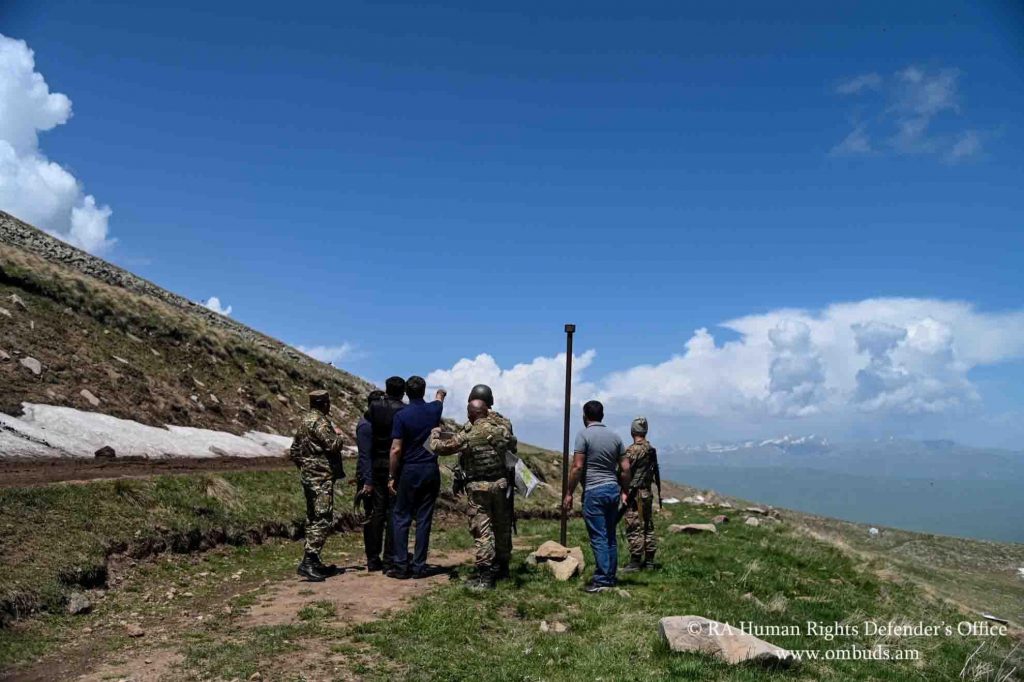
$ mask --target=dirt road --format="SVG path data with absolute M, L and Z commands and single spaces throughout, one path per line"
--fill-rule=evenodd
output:
M 166 474 L 182 474 L 227 471 L 264 471 L 293 467 L 286 459 L 277 457 L 257 458 L 223 457 L 204 458 L 179 458 L 157 459 L 129 458 L 103 459 L 55 458 L 39 459 L 18 459 L 0 460 L 0 487 L 26 487 L 64 481 L 76 482 L 103 479 L 130 478 Z

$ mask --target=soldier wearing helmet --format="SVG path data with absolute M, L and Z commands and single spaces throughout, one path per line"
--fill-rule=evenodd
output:
M 630 562 L 623 568 L 623 572 L 634 572 L 654 567 L 654 559 L 657 546 L 657 540 L 654 532 L 652 484 L 657 485 L 659 509 L 661 505 L 661 481 L 656 449 L 647 441 L 648 423 L 646 417 L 638 417 L 631 422 L 631 433 L 634 442 L 625 453 L 630 462 L 633 477 L 628 492 L 625 515 L 625 528 L 630 554 Z

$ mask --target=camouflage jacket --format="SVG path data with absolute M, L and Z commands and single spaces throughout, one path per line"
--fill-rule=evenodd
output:
M 439 456 L 459 454 L 459 468 L 469 481 L 493 481 L 507 476 L 506 455 L 516 449 L 516 440 L 502 418 L 495 418 L 492 413 L 471 424 L 467 423 L 461 430 L 447 438 L 431 436 L 429 447 Z
M 628 447 L 625 454 L 629 460 L 632 472 L 632 479 L 630 487 L 648 491 L 652 484 L 656 483 L 660 491 L 660 470 L 658 462 L 656 449 L 646 439 Z
M 315 410 L 309 410 L 302 417 L 289 452 L 289 456 L 299 469 L 304 480 L 312 481 L 344 478 L 341 462 L 341 455 L 344 445 L 344 440 L 336 431 L 333 423 L 329 417 Z

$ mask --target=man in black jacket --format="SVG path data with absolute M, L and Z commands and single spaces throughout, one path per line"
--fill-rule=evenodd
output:
M 405 390 L 405 380 L 400 377 L 394 376 L 386 380 L 384 396 L 372 402 L 364 416 L 370 425 L 371 433 L 369 482 L 362 481 L 362 490 L 369 503 L 369 518 L 364 527 L 364 542 L 368 571 L 386 571 L 392 567 L 394 551 L 392 520 L 394 501 L 388 490 L 389 462 L 394 416 L 406 406 L 402 400 Z M 383 561 L 381 555 L 383 549 Z

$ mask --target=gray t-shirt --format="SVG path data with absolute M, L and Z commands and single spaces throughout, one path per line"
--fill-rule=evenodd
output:
M 617 434 L 600 423 L 592 423 L 576 436 L 574 452 L 585 453 L 585 489 L 590 489 L 611 483 L 618 484 L 619 463 L 625 452 L 623 442 Z

